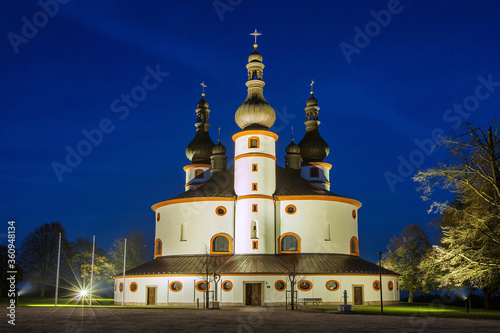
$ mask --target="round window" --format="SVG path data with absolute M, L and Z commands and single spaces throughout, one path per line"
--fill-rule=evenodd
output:
M 124 283 L 120 282 L 119 287 L 119 291 L 122 292 L 123 290 L 123 284 Z
M 339 282 L 334 280 L 331 280 L 326 283 L 326 288 L 331 291 L 335 291 L 339 289 Z
M 174 281 L 170 283 L 170 290 L 174 292 L 180 292 L 178 291 L 182 290 L 182 283 L 178 281 Z
M 296 211 L 296 207 L 293 205 L 290 205 L 286 206 L 285 210 L 287 214 L 291 214 L 290 215 L 295 213 Z
M 222 216 L 226 214 L 226 210 L 227 211 L 225 207 L 221 206 L 217 207 L 215 211 L 217 215 Z
M 281 280 L 277 280 L 279 281 L 276 281 L 275 285 L 275 289 L 279 291 L 284 291 L 286 289 L 286 285 L 285 281 Z
M 299 290 L 303 291 L 307 291 L 311 289 L 312 287 L 312 283 L 310 281 L 304 280 L 302 281 L 300 281 L 298 285 Z
M 356 214 L 356 210 L 353 209 L 352 211 L 352 215 L 353 219 L 356 219 L 357 213 Z
M 393 289 L 393 282 L 391 281 L 388 282 L 388 287 L 389 291 L 392 291 Z
M 222 284 L 222 286 L 223 290 L 227 292 L 231 290 L 232 290 L 233 286 L 232 282 L 228 281 L 224 281 Z
M 157 213 L 156 218 L 157 222 L 161 221 L 160 220 L 160 213 Z
M 201 281 L 197 282 L 195 287 L 196 287 L 197 290 L 201 292 L 205 292 L 207 289 L 207 282 L 205 281 Z M 208 288 L 210 287 L 208 283 Z
M 132 282 L 130 285 L 130 291 L 132 292 L 136 292 L 138 287 L 136 282 Z
M 372 284 L 374 290 L 379 291 L 380 289 L 380 282 L 377 280 L 373 282 L 373 286 Z

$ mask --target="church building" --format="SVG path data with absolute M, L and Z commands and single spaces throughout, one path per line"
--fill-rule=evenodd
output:
M 277 134 L 270 130 L 276 119 L 275 111 L 263 96 L 263 58 L 257 50 L 257 32 L 255 32 L 255 45 L 246 65 L 248 76 L 248 96 L 235 111 L 235 122 L 242 129 L 231 137 L 235 148 L 234 165 L 228 169 L 226 149 L 219 140 L 216 145 L 209 136 L 210 110 L 204 92 L 196 110 L 196 134 L 185 150 L 190 163 L 185 166 L 185 191 L 169 199 L 154 204 L 152 208 L 155 213 L 155 236 L 154 259 L 115 277 L 114 299 L 116 304 L 165 306 L 194 306 L 203 303 L 206 297 L 222 307 L 231 305 L 264 306 L 289 304 L 293 292 L 294 299 L 318 299 L 322 305 L 343 304 L 346 290 L 348 304 L 359 305 L 380 304 L 380 287 L 383 292 L 384 304 L 399 303 L 398 274 L 382 268 L 382 284 L 379 277 L 379 266 L 359 257 L 358 220 L 359 201 L 330 191 L 330 164 L 324 161 L 329 154 L 329 146 L 320 135 L 319 104 L 311 89 L 305 108 L 305 134 L 298 144 L 292 139 L 286 150 L 284 168 L 278 165 L 276 157 Z

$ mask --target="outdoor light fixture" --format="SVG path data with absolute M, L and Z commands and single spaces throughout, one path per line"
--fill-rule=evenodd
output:
M 87 296 L 88 292 L 87 290 L 81 290 L 79 294 L 80 297 L 84 297 Z

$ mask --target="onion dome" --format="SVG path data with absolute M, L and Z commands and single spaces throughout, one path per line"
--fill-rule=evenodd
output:
M 221 144 L 220 139 L 219 139 L 218 143 L 213 147 L 212 151 L 212 155 L 225 155 L 226 151 L 226 148 Z
M 196 112 L 197 121 L 195 125 L 196 129 L 196 133 L 194 138 L 188 145 L 185 151 L 187 158 L 194 164 L 210 164 L 210 157 L 212 154 L 212 150 L 215 145 L 211 139 L 208 132 L 210 127 L 209 118 L 210 110 L 208 109 L 209 103 L 205 99 L 205 94 L 203 91 L 201 100 L 198 102 Z M 206 87 L 204 83 L 202 83 L 203 89 Z
M 248 88 L 248 93 L 247 97 L 237 110 L 235 114 L 235 121 L 241 129 L 268 129 L 274 124 L 276 117 L 274 110 L 265 99 L 263 93 L 263 88 L 265 84 L 263 80 L 263 70 L 265 66 L 262 62 L 262 56 L 258 53 L 257 48 L 258 44 L 254 43 L 254 52 L 249 56 L 247 65 L 246 66 L 248 73 L 248 81 L 245 83 Z M 250 34 L 257 37 L 258 33 L 257 32 Z
M 294 141 L 292 137 L 292 141 L 286 148 L 286 153 L 289 154 L 299 154 L 301 150 L 299 146 L 298 146 Z
M 318 102 L 314 96 L 311 87 L 310 97 L 306 103 L 307 107 L 305 108 L 306 114 L 306 133 L 302 140 L 299 142 L 300 153 L 304 162 L 319 162 L 324 160 L 329 154 L 329 147 L 325 140 L 321 136 L 318 129 L 320 122 L 318 119 L 319 111 Z M 314 80 L 311 85 L 314 83 Z

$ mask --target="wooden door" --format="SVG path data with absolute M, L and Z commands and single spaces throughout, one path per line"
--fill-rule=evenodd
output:
M 262 297 L 261 296 L 261 284 L 259 283 L 247 283 L 245 286 L 246 301 L 245 304 L 247 305 L 256 306 L 260 306 Z
M 156 288 L 154 287 L 149 287 L 147 288 L 148 290 L 147 305 L 156 305 Z
M 359 286 L 355 286 L 353 287 L 354 291 L 354 305 L 363 305 L 363 287 Z

